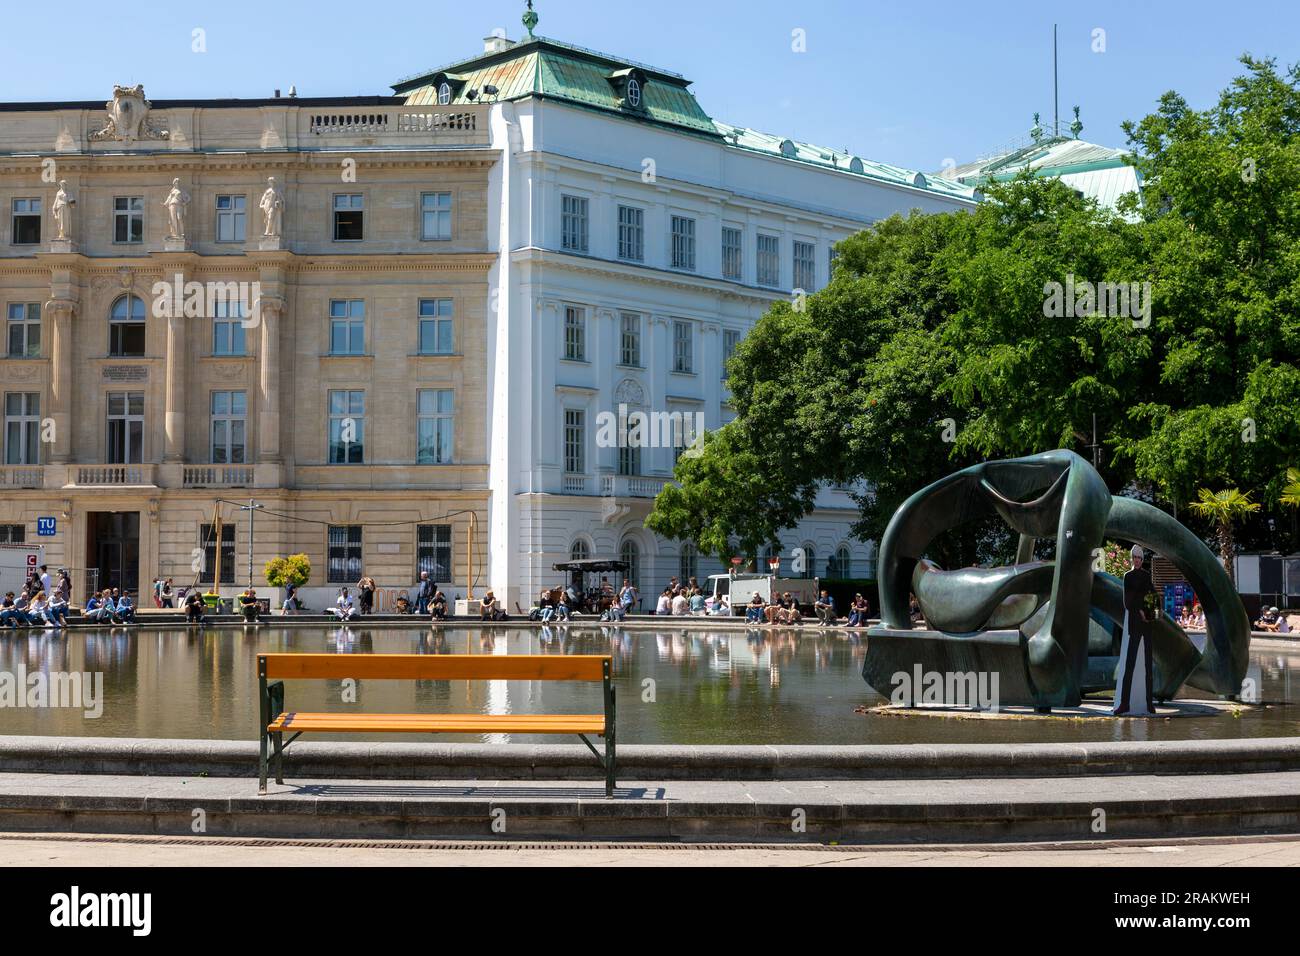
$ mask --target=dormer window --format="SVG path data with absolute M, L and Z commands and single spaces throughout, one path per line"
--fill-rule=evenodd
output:
M 620 107 L 629 110 L 642 111 L 646 108 L 644 95 L 647 78 L 643 71 L 637 68 L 629 68 L 612 72 L 606 78 L 618 98 Z
M 438 101 L 439 105 L 449 105 L 452 98 L 452 90 L 450 84 L 444 80 L 438 88 Z
M 465 76 L 440 71 L 431 78 L 427 89 L 431 90 L 435 97 L 438 105 L 445 106 L 450 105 L 462 92 L 466 84 Z

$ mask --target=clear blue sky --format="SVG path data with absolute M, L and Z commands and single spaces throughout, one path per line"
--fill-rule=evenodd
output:
M 1051 40 L 1053 21 L 1060 25 L 1061 122 L 1067 125 L 1073 104 L 1081 105 L 1085 139 L 1122 147 L 1121 120 L 1145 116 L 1163 91 L 1175 88 L 1196 106 L 1206 106 L 1237 71 L 1241 52 L 1275 56 L 1284 65 L 1300 57 L 1300 4 L 1295 0 L 1110 0 L 977 3 L 815 0 L 654 0 L 537 0 L 541 34 L 686 74 L 705 110 L 714 118 L 926 171 L 938 170 L 949 157 L 961 163 L 1026 133 L 1035 110 L 1052 119 Z M 523 0 L 469 0 L 465 2 L 321 0 L 106 3 L 102 0 L 64 0 L 57 5 L 9 0 L 0 14 L 1 100 L 106 100 L 114 83 L 144 83 L 150 98 L 267 96 L 294 83 L 303 96 L 389 93 L 388 84 L 403 76 L 474 54 L 495 26 L 518 39 Z M 191 52 L 193 29 L 205 30 L 207 53 Z M 794 29 L 805 30 L 807 51 L 792 52 Z M 1106 51 L 1094 54 L 1092 32 L 1105 29 Z

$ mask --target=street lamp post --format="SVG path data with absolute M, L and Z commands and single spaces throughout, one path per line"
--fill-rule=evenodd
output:
M 250 498 L 247 505 L 241 506 L 239 510 L 249 512 L 248 559 L 248 587 L 251 591 L 254 587 L 253 553 L 254 517 L 255 511 L 266 507 Z

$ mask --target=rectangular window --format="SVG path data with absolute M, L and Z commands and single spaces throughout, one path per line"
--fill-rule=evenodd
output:
M 222 356 L 242 356 L 246 354 L 245 322 L 246 312 L 243 301 L 238 298 L 231 299 L 216 297 L 213 303 L 213 355 Z
M 7 309 L 7 355 L 11 358 L 36 358 L 40 356 L 41 346 L 41 307 L 39 303 L 10 303 Z
M 641 448 L 637 445 L 620 445 L 618 452 L 618 474 L 625 476 L 637 476 L 641 474 Z
M 19 524 L 0 524 L 0 544 L 21 544 L 25 542 L 25 525 Z
M 679 373 L 693 373 L 693 328 L 690 322 L 682 320 L 673 320 L 673 352 L 674 358 L 673 371 Z
M 417 394 L 418 412 L 418 439 L 417 464 L 448 464 L 452 462 L 454 449 L 454 395 L 452 389 L 420 389 Z
M 454 348 L 453 325 L 453 299 L 420 299 L 419 304 L 419 336 L 418 349 L 420 354 L 429 355 L 446 355 L 453 354 Z
M 421 235 L 423 240 L 450 240 L 452 236 L 452 194 L 448 192 L 421 193 Z
M 736 330 L 724 330 L 723 335 L 723 365 L 721 371 L 722 378 L 725 380 L 727 376 L 726 362 L 734 355 L 742 334 Z
M 589 252 L 589 202 L 586 198 L 567 195 L 562 195 L 562 246 L 563 250 L 585 253 Z
M 742 244 L 743 234 L 741 229 L 725 227 L 722 230 L 722 274 L 724 278 L 738 280 L 742 278 L 743 257 Z
M 794 288 L 809 293 L 815 291 L 816 278 L 815 273 L 815 244 L 796 240 L 793 244 L 793 274 Z
M 338 241 L 359 241 L 363 240 L 364 198 L 362 194 L 336 194 L 333 198 L 333 240 Z
M 619 364 L 626 366 L 641 367 L 641 318 L 639 314 L 625 312 L 620 314 L 620 343 Z
M 113 464 L 141 464 L 144 427 L 144 392 L 108 392 L 107 397 L 107 435 L 106 462 Z
M 235 542 L 236 524 L 221 524 L 219 540 L 212 524 L 208 523 L 199 525 L 200 546 L 203 550 L 203 565 L 199 577 L 200 583 L 211 584 L 215 574 L 217 562 L 217 549 L 220 548 L 221 584 L 234 584 L 236 575 L 236 559 Z
M 142 197 L 114 197 L 114 243 L 126 243 L 131 244 L 143 242 L 144 201 Z
M 565 472 L 571 474 L 585 474 L 585 411 L 581 409 L 570 409 L 566 408 L 564 412 L 564 464 Z
M 40 393 L 6 393 L 5 398 L 5 435 L 4 460 L 7 465 L 40 465 L 39 447 L 40 425 Z
M 246 391 L 214 391 L 211 396 L 210 459 L 213 464 L 242 464 L 246 462 L 246 434 L 247 410 Z
M 673 216 L 671 220 L 671 232 L 672 238 L 671 261 L 672 268 L 693 271 L 696 267 L 695 233 L 696 221 L 691 218 Z
M 242 195 L 217 195 L 216 200 L 216 216 L 217 234 L 216 238 L 218 242 L 243 242 L 246 237 L 246 197 Z
M 780 239 L 776 236 L 758 234 L 757 239 L 757 285 L 771 287 L 780 287 Z
M 364 300 L 330 300 L 330 355 L 365 355 L 365 337 L 364 333 L 365 305 Z
M 365 394 L 363 390 L 332 390 L 328 392 L 329 412 L 329 449 L 328 464 L 362 464 L 364 460 Z
M 354 584 L 362 575 L 362 525 L 348 525 L 346 526 L 329 526 L 327 541 L 327 584 Z
M 618 258 L 629 261 L 644 262 L 644 211 L 638 208 L 619 205 L 618 210 Z
M 453 576 L 452 551 L 452 527 L 448 525 L 417 525 L 416 572 L 417 581 L 421 572 L 427 572 L 430 580 L 435 585 L 439 582 L 450 584 Z
M 11 243 L 17 245 L 26 245 L 39 244 L 41 239 L 41 222 L 42 200 L 38 198 L 14 198 L 11 205 L 12 217 Z
M 586 310 L 580 307 L 566 306 L 565 311 L 564 336 L 564 359 L 575 361 L 586 361 L 585 344 L 585 330 Z

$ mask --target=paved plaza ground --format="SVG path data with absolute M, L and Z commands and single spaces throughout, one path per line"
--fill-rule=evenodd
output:
M 398 849 L 388 844 L 330 846 L 308 841 L 295 845 L 280 841 L 228 841 L 205 839 L 0 834 L 0 867 L 21 866 L 190 866 L 207 867 L 230 866 L 616 866 L 969 867 L 1243 867 L 1266 866 L 1300 867 L 1300 837 L 1245 840 L 1007 846 L 887 848 L 792 846 L 669 846 L 566 843 L 547 848 L 538 844 L 481 843 L 413 844 Z

